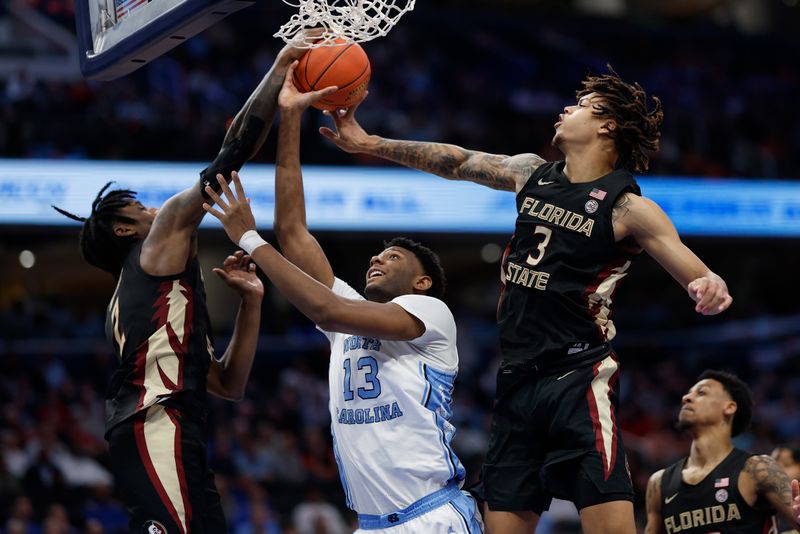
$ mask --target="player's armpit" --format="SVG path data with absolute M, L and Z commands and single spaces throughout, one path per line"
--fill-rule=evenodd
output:
M 660 470 L 653 474 L 648 481 L 646 496 L 646 505 L 647 521 L 645 529 L 645 534 L 661 534 L 663 531 L 662 524 L 663 526 L 661 511 L 661 482 L 664 470 Z
M 743 470 L 749 475 L 755 485 L 757 493 L 762 497 L 784 518 L 797 525 L 797 518 L 792 508 L 793 500 L 791 482 L 787 474 L 774 459 L 766 455 L 756 455 L 748 459 Z

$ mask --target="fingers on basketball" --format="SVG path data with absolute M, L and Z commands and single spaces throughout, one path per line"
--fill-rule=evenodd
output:
M 317 109 L 332 111 L 341 108 L 349 108 L 361 102 L 365 96 L 371 73 L 369 59 L 361 46 L 356 43 L 348 42 L 338 38 L 336 46 L 314 48 L 309 50 L 300 60 L 294 71 L 293 80 L 295 87 L 302 92 L 315 91 L 335 86 L 336 90 L 324 96 L 312 104 Z

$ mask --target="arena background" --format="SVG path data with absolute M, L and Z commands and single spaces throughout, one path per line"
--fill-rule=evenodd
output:
M 800 53 L 795 36 L 800 27 L 798 0 L 685 0 L 461 1 L 422 0 L 389 36 L 364 45 L 374 68 L 370 96 L 358 114 L 366 130 L 398 138 L 443 141 L 497 153 L 535 152 L 547 158 L 558 157 L 549 144 L 553 119 L 587 72 L 601 72 L 607 62 L 663 99 L 666 117 L 661 152 L 653 159 L 651 175 L 671 177 L 679 190 L 683 177 L 743 178 L 767 188 L 800 178 Z M 103 336 L 104 308 L 113 289 L 113 279 L 81 261 L 75 225 L 19 224 L 0 214 L 0 517 L 0 532 L 125 532 L 126 517 L 109 472 L 103 432 L 103 396 L 116 360 Z M 276 1 L 263 2 L 229 18 L 133 74 L 113 82 L 83 82 L 74 56 L 74 6 L 67 0 L 5 0 L 0 13 L 0 165 L 39 159 L 197 162 L 197 172 L 217 153 L 227 119 L 236 112 L 283 44 L 270 36 L 292 11 Z M 800 437 L 800 312 L 797 308 L 798 238 L 785 236 L 690 236 L 685 241 L 728 283 L 735 303 L 719 317 L 698 317 L 685 293 L 651 258 L 643 257 L 616 295 L 617 348 L 622 361 L 622 406 L 617 421 L 623 428 L 637 495 L 637 518 L 643 526 L 644 488 L 649 475 L 687 452 L 688 440 L 673 429 L 681 396 L 706 367 L 734 370 L 752 386 L 757 404 L 754 426 L 735 443 L 766 454 L 777 444 L 797 444 Z M 268 286 L 259 351 L 245 400 L 237 404 L 213 401 L 210 453 L 233 533 L 335 533 L 355 518 L 346 509 L 331 451 L 327 407 L 327 346 L 324 338 Z M 513 227 L 504 232 L 401 232 L 424 241 L 440 253 L 449 278 L 447 300 L 458 320 L 461 367 L 455 395 L 456 447 L 473 481 L 485 451 L 497 353 L 493 314 L 498 294 L 498 255 Z M 393 233 L 316 231 L 338 275 L 359 285 L 371 254 Z M 218 347 L 225 347 L 237 304 L 209 271 L 233 249 L 219 227 L 201 230 L 201 250 Z M 315 133 L 326 119 L 314 111 L 305 117 L 301 156 L 307 164 L 364 166 L 383 162 L 344 154 Z M 558 505 L 544 517 L 540 533 L 580 532 L 571 505 Z M 275 150 L 274 134 L 254 161 L 271 164 Z M 14 191 L 15 175 L 5 174 L 0 199 Z M 725 213 L 708 212 L 708 224 Z

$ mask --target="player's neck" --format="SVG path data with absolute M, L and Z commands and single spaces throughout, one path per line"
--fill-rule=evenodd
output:
M 691 446 L 690 454 L 687 462 L 687 466 L 698 468 L 712 468 L 720 463 L 733 449 L 733 445 L 730 438 L 729 429 L 725 428 L 711 428 L 701 434 L 694 437 Z
M 607 152 L 597 147 L 588 146 L 570 150 L 568 154 L 565 153 L 565 166 L 563 171 L 565 175 L 571 183 L 587 183 L 595 180 L 614 171 L 614 161 Z

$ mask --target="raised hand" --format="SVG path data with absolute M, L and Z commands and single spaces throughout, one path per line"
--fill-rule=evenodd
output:
M 355 119 L 354 115 L 360 103 L 345 110 L 338 110 L 334 112 L 323 111 L 323 113 L 333 119 L 336 131 L 326 127 L 321 127 L 319 130 L 320 134 L 332 141 L 341 149 L 350 153 L 356 153 L 364 151 L 372 139 L 363 129 Z
M 208 185 L 205 190 L 208 195 L 217 205 L 221 212 L 207 203 L 203 203 L 203 209 L 221 221 L 228 236 L 234 243 L 239 244 L 242 236 L 245 232 L 256 229 L 256 223 L 250 207 L 250 200 L 246 197 L 237 171 L 232 171 L 232 178 L 236 191 L 235 195 L 221 174 L 217 174 L 217 179 L 221 187 L 224 196 L 224 200 Z
M 236 291 L 244 298 L 253 297 L 262 298 L 264 293 L 264 288 L 263 284 L 256 274 L 256 268 L 255 264 L 251 262 L 251 257 L 240 250 L 235 252 L 224 260 L 222 268 L 214 268 L 212 271 L 217 275 L 230 287 Z
M 293 80 L 294 76 L 294 72 L 299 62 L 295 60 L 290 66 L 285 77 L 282 88 L 278 97 L 278 103 L 282 113 L 293 111 L 302 112 L 314 103 L 337 90 L 337 86 L 330 86 L 320 90 L 304 93 L 299 91 L 294 84 Z
M 714 315 L 723 311 L 729 307 L 732 302 L 732 298 L 724 281 L 720 279 L 705 277 L 701 277 L 694 280 L 688 284 L 687 290 L 690 296 L 696 303 L 695 311 L 705 315 Z

